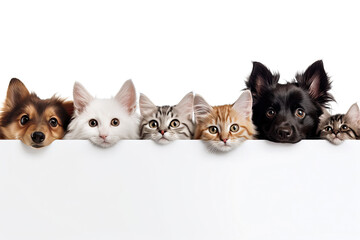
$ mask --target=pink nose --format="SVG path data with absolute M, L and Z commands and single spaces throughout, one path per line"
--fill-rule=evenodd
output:
M 222 140 L 225 144 L 226 143 L 228 139 L 224 139 Z
M 163 136 L 165 132 L 166 131 L 162 130 L 160 132 Z
M 104 140 L 105 140 L 107 136 L 105 135 L 100 135 L 100 137 Z

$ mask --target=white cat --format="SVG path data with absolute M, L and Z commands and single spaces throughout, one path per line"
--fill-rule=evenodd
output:
M 73 89 L 74 107 L 75 109 L 73 119 L 68 128 L 68 132 L 63 139 L 88 139 L 93 143 L 104 148 L 112 146 L 121 139 L 139 139 L 139 118 L 136 112 L 136 93 L 135 88 L 131 80 L 127 80 L 123 85 L 115 97 L 108 99 L 101 99 L 95 98 L 88 93 L 88 92 L 80 83 L 76 82 Z

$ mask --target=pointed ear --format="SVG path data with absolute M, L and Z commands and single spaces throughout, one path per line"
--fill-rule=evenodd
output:
M 325 121 L 330 117 L 331 117 L 331 115 L 327 109 L 323 107 L 322 109 L 323 113 L 319 118 L 320 122 L 324 122 Z
M 251 120 L 252 116 L 252 107 L 253 103 L 251 93 L 249 90 L 247 90 L 243 92 L 233 105 L 232 107 L 242 116 L 246 118 Z
M 64 108 L 71 118 L 73 116 L 74 110 L 74 105 L 73 101 L 66 101 L 62 103 L 63 108 Z
M 296 79 L 300 87 L 307 91 L 312 99 L 317 102 L 323 107 L 327 107 L 326 106 L 328 102 L 334 100 L 333 96 L 328 92 L 331 88 L 331 83 L 327 74 L 325 71 L 322 60 L 318 60 L 308 67 L 304 73 L 296 75 Z
M 141 115 L 144 116 L 151 114 L 151 112 L 156 111 L 157 107 L 156 105 L 152 103 L 148 97 L 141 93 L 140 92 L 140 97 L 139 101 L 140 111 Z
M 204 98 L 197 94 L 196 94 L 194 98 L 194 111 L 196 120 L 202 119 L 204 118 L 212 111 L 212 107 L 204 100 Z
M 255 98 L 259 97 L 260 96 L 268 89 L 272 86 L 277 84 L 279 80 L 280 74 L 276 73 L 273 75 L 269 69 L 266 66 L 259 62 L 253 62 L 253 68 L 251 73 L 247 81 L 246 82 L 247 89 L 249 89 L 254 97 Z
M 80 113 L 84 110 L 89 103 L 93 100 L 93 96 L 85 89 L 85 87 L 78 82 L 75 82 L 73 90 L 74 108 Z
M 132 81 L 133 80 L 127 80 L 123 85 L 119 91 L 116 95 L 115 98 L 120 104 L 124 106 L 129 114 L 132 114 L 136 109 L 136 92 L 135 87 Z
M 9 109 L 11 109 L 17 105 L 19 103 L 25 98 L 29 96 L 30 94 L 28 90 L 25 86 L 19 79 L 18 79 L 15 78 L 11 79 L 8 87 L 7 94 L 5 102 L 5 107 Z
M 186 115 L 188 118 L 192 119 L 193 112 L 194 106 L 194 97 L 193 92 L 191 92 L 184 96 L 183 98 L 176 106 L 176 107 L 181 113 Z
M 351 121 L 355 123 L 359 123 L 360 121 L 360 111 L 358 106 L 357 103 L 354 103 L 350 108 L 346 114 L 345 116 L 349 118 L 350 120 Z

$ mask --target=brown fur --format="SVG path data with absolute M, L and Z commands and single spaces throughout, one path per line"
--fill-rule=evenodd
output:
M 48 99 L 41 99 L 34 93 L 30 93 L 25 86 L 20 80 L 14 78 L 10 81 L 5 102 L 0 117 L 0 138 L 5 139 L 19 139 L 28 145 L 37 148 L 47 146 L 56 139 L 61 139 L 65 134 L 73 112 L 73 103 L 70 101 L 64 101 L 64 100 L 54 96 Z M 45 135 L 45 139 L 40 143 L 35 143 L 32 138 L 33 132 L 40 132 Z M 25 124 L 21 124 L 21 118 L 25 115 L 29 116 L 29 121 Z M 49 122 L 51 118 L 55 118 L 58 122 L 57 126 L 51 126 Z
M 216 106 L 212 107 L 212 111 L 204 118 L 198 121 L 195 133 L 195 139 L 218 141 L 222 141 L 222 139 L 229 139 L 229 140 L 242 137 L 246 139 L 253 139 L 255 132 L 254 126 L 249 118 L 245 119 L 240 116 L 236 111 L 232 109 L 232 105 L 224 105 L 220 106 Z M 218 126 L 222 129 L 228 129 L 234 123 L 238 124 L 240 128 L 238 132 L 234 133 L 230 131 L 222 131 L 220 129 L 218 134 L 211 134 L 208 130 L 209 126 Z

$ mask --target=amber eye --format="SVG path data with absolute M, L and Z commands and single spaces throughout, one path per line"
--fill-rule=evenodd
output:
M 98 124 L 97 120 L 93 119 L 92 118 L 89 122 L 89 126 L 92 127 L 96 127 Z
M 234 124 L 230 126 L 230 130 L 231 132 L 235 132 L 239 131 L 239 125 L 238 124 Z
M 158 122 L 155 120 L 151 120 L 149 123 L 149 127 L 152 128 L 157 128 L 158 126 Z
M 326 128 L 325 126 L 325 131 L 329 131 L 327 132 L 332 131 L 332 127 L 328 126 Z
M 296 117 L 303 119 L 305 116 L 306 115 L 304 110 L 300 108 L 299 108 L 297 109 L 296 109 L 295 113 Z
M 218 132 L 218 128 L 215 126 L 210 126 L 209 128 L 209 132 L 212 134 L 217 134 Z
M 58 126 L 58 122 L 56 118 L 51 118 L 49 121 L 50 126 L 55 128 L 56 127 Z
M 269 108 L 266 113 L 266 116 L 270 119 L 274 118 L 276 114 L 276 112 L 273 108 Z
M 173 128 L 175 128 L 179 127 L 180 123 L 177 119 L 175 119 L 170 122 L 170 126 Z
M 111 121 L 111 125 L 117 127 L 115 126 L 119 126 L 120 122 L 119 119 L 115 118 L 114 117 Z
M 341 126 L 341 130 L 346 131 L 350 128 L 348 126 L 344 124 L 344 125 Z
M 24 125 L 30 120 L 28 115 L 23 115 L 20 120 L 20 124 L 23 125 Z

